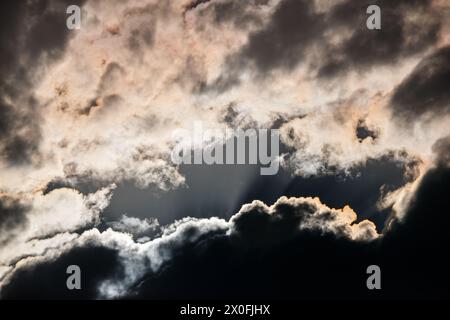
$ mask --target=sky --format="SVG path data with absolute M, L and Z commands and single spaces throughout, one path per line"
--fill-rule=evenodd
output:
M 0 3 L 0 299 L 157 299 L 224 298 L 299 299 L 361 298 L 365 299 L 450 298 L 449 260 L 450 120 L 450 1 L 444 0 L 250 0 L 246 1 L 228 0 L 98 0 L 74 1 L 25 0 Z M 220 130 L 272 129 L 280 133 L 279 171 L 274 175 L 260 175 L 261 165 L 175 164 L 170 156 L 178 141 L 174 133 L 200 122 L 207 128 Z M 367 290 L 367 266 L 379 265 L 382 273 L 382 290 Z M 66 267 L 77 264 L 82 272 L 82 290 L 68 290 Z M 66 7 L 76 4 L 82 9 L 80 29 L 68 30 Z M 376 4 L 381 10 L 381 29 L 368 30 L 366 7 Z M 196 148 L 208 148 L 206 140 Z

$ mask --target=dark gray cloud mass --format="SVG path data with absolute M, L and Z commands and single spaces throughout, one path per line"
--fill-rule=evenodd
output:
M 444 193 L 450 186 L 450 169 L 439 165 L 425 176 L 404 221 L 391 221 L 391 228 L 381 239 L 371 242 L 356 242 L 315 231 L 304 231 L 284 229 L 283 224 L 272 221 L 257 211 L 237 222 L 240 233 L 240 238 L 216 237 L 208 241 L 204 240 L 179 252 L 178 256 L 157 276 L 151 274 L 135 288 L 135 294 L 141 298 L 154 298 L 161 296 L 168 298 L 183 298 L 187 297 L 206 298 L 256 297 L 263 298 L 354 298 L 359 299 L 376 298 L 449 298 L 448 278 L 441 276 L 449 266 L 446 256 L 450 240 L 445 230 L 447 224 L 449 203 Z M 371 292 L 364 287 L 365 269 L 369 264 L 379 264 L 383 271 L 383 291 Z M 267 244 L 266 239 L 278 239 L 279 243 Z M 279 212 L 290 212 L 290 207 L 281 207 Z M 292 220 L 286 226 L 292 226 Z
M 0 144 L 0 157 L 12 164 L 19 164 L 30 161 L 33 154 L 37 152 L 40 139 L 39 117 L 36 109 L 39 108 L 31 92 L 31 88 L 40 75 L 36 73 L 40 66 L 55 62 L 62 55 L 69 36 L 69 31 L 66 27 L 66 18 L 63 14 L 69 3 L 81 5 L 84 1 L 62 1 L 58 2 L 42 0 L 43 1 L 2 1 L 0 9 Z
M 393 64 L 399 62 L 399 59 L 413 55 L 428 48 L 437 41 L 441 25 L 439 14 L 431 8 L 431 1 L 427 0 L 402 1 L 365 1 L 351 0 L 338 5 L 332 10 L 326 18 L 328 28 L 347 28 L 354 30 L 350 37 L 338 45 L 327 44 L 325 63 L 319 68 L 319 75 L 326 77 L 333 76 L 343 71 L 355 70 L 361 70 L 385 64 Z M 366 28 L 367 15 L 355 14 L 355 12 L 365 12 L 368 5 L 378 5 L 381 9 L 382 29 L 374 31 Z M 413 14 L 424 13 L 425 20 L 413 20 L 408 18 Z
M 32 106 L 31 109 L 23 110 L 17 110 L 11 105 L 0 99 L 0 149 L 1 157 L 12 164 L 19 164 L 29 160 L 33 154 L 37 151 L 40 134 L 38 122 L 38 117 L 34 115 L 32 109 L 37 106 Z
M 220 92 L 225 91 L 239 83 L 237 79 L 238 70 L 244 67 L 250 67 L 261 77 L 274 70 L 291 71 L 310 54 L 315 46 L 319 49 L 320 56 L 310 66 L 312 70 L 316 70 L 322 79 L 332 78 L 348 71 L 363 71 L 379 66 L 398 63 L 401 59 L 422 52 L 436 43 L 439 37 L 442 16 L 432 8 L 430 0 L 399 1 L 390 1 L 348 0 L 335 5 L 326 13 L 318 12 L 312 1 L 294 0 L 288 0 L 280 2 L 264 26 L 250 34 L 246 45 L 235 54 L 228 57 L 224 73 L 212 84 L 212 88 Z M 215 5 L 216 18 L 219 22 L 231 16 L 239 18 L 243 9 L 233 1 Z M 378 5 L 382 10 L 382 29 L 374 31 L 366 28 L 366 10 L 369 5 Z M 336 43 L 328 39 L 327 34 L 350 33 L 343 40 Z M 408 18 L 417 13 L 425 19 L 414 20 Z
M 408 297 L 449 298 L 450 294 L 449 276 L 444 275 L 450 266 L 449 260 L 446 254 L 449 249 L 450 237 L 446 229 L 450 222 L 450 202 L 446 192 L 450 187 L 450 172 L 448 160 L 450 153 L 449 137 L 447 137 L 436 144 L 437 155 L 436 166 L 424 176 L 405 217 L 404 222 L 392 221 L 391 230 L 385 237 L 383 249 L 384 254 L 383 259 L 389 265 L 388 280 L 394 282 L 397 286 L 395 293 L 399 293 L 404 288 L 412 286 L 412 291 L 405 295 Z
M 21 270 L 13 281 L 13 285 L 6 292 L 5 298 L 18 299 L 94 299 L 97 295 L 97 288 L 101 281 L 111 277 L 120 276 L 122 273 L 122 268 L 119 262 L 118 252 L 104 247 L 92 246 L 75 248 L 66 254 L 64 254 L 56 260 L 50 260 Z M 81 284 L 83 290 L 78 290 L 72 291 L 67 295 L 68 291 L 65 285 L 67 277 L 66 268 L 70 265 L 78 265 L 83 271 L 83 280 Z M 64 284 L 62 287 L 60 283 Z
M 27 219 L 26 214 L 28 210 L 27 206 L 23 204 L 18 200 L 7 196 L 0 196 L 0 245 L 4 245 L 13 239 L 16 232 L 20 232 L 20 228 L 27 223 Z
M 286 0 L 279 3 L 269 21 L 260 29 L 251 33 L 246 44 L 235 54 L 229 56 L 226 61 L 226 71 L 207 88 L 220 92 L 226 91 L 239 83 L 238 74 L 242 68 L 252 68 L 261 76 L 275 69 L 292 70 L 302 60 L 303 56 L 310 45 L 323 30 L 322 15 L 316 14 L 312 2 L 300 0 Z M 242 12 L 242 6 L 230 3 L 220 4 L 216 7 L 216 20 L 220 22 L 230 16 L 239 17 Z
M 450 47 L 448 46 L 440 49 L 430 55 L 420 62 L 408 77 L 399 85 L 394 94 L 391 101 L 393 111 L 395 116 L 408 122 L 413 122 L 418 120 L 424 116 L 433 117 L 448 114 L 450 110 Z
M 269 23 L 265 28 L 250 35 L 247 45 L 242 50 L 239 57 L 244 63 L 248 61 L 252 62 L 260 72 L 266 72 L 276 68 L 283 68 L 288 70 L 294 67 L 301 60 L 304 53 L 310 44 L 318 35 L 322 30 L 321 16 L 314 13 L 312 3 L 313 2 L 307 1 L 287 0 L 289 1 L 282 1 L 273 14 Z

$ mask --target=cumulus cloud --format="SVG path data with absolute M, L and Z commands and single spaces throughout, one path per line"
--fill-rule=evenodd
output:
M 121 270 L 121 276 L 106 278 L 102 283 L 96 283 L 97 288 L 89 288 L 86 293 L 91 293 L 97 289 L 97 297 L 116 298 L 134 294 L 134 286 L 151 274 L 159 272 L 182 252 L 201 243 L 215 242 L 217 238 L 226 239 L 241 249 L 269 251 L 304 234 L 314 234 L 318 237 L 334 237 L 362 243 L 373 241 L 379 236 L 373 223 L 367 220 L 356 223 L 357 216 L 351 208 L 347 207 L 340 210 L 332 209 L 324 205 L 316 198 L 290 198 L 282 197 L 270 207 L 259 201 L 246 205 L 228 221 L 216 218 L 204 219 L 185 218 L 163 228 L 160 236 L 144 243 L 134 242 L 131 233 L 140 234 L 143 230 L 137 227 L 138 220 L 125 218 L 104 232 L 93 229 L 85 232 L 72 242 L 64 244 L 57 250 L 51 250 L 41 257 L 24 259 L 18 263 L 11 279 L 6 279 L 5 296 L 9 296 L 9 292 L 14 292 L 15 277 L 27 277 L 30 267 L 37 274 L 40 270 L 60 264 L 60 260 L 66 261 L 73 252 L 88 251 L 100 248 L 113 251 L 118 260 L 115 270 Z M 139 226 L 150 225 L 144 221 Z M 8 286 L 9 281 L 13 287 Z

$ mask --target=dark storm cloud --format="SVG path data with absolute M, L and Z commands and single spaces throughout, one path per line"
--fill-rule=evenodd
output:
M 450 186 L 450 171 L 448 167 L 438 166 L 426 175 L 404 220 L 392 222 L 391 228 L 382 239 L 371 242 L 358 242 L 311 230 L 292 230 L 296 217 L 289 206 L 277 209 L 287 220 L 276 221 L 257 211 L 239 218 L 237 222 L 238 237 L 221 236 L 199 242 L 182 250 L 157 276 L 150 274 L 147 279 L 135 288 L 137 297 L 144 298 L 274 298 L 278 299 L 289 298 L 354 298 L 359 299 L 396 298 L 450 298 L 450 280 L 446 275 L 450 266 L 447 256 L 450 243 L 448 232 L 450 203 L 446 193 Z M 382 272 L 382 291 L 368 291 L 365 284 L 367 276 L 365 270 L 371 264 L 380 265 Z M 303 211 L 308 212 L 311 208 L 306 207 Z
M 2 1 L 0 9 L 0 72 L 1 76 L 0 83 L 0 153 L 2 158 L 13 164 L 19 164 L 30 160 L 32 156 L 37 150 L 40 139 L 39 120 L 37 113 L 37 107 L 31 91 L 33 82 L 40 76 L 36 72 L 39 66 L 51 63 L 62 56 L 69 35 L 69 31 L 66 26 L 66 7 L 71 4 L 80 4 L 85 1 L 61 1 L 57 2 L 41 0 L 42 1 Z
M 352 241 L 333 233 L 319 230 L 299 230 L 298 224 L 318 209 L 311 204 L 305 204 L 300 207 L 280 205 L 272 216 L 257 206 L 234 220 L 235 232 L 231 235 L 217 235 L 213 238 L 199 241 L 176 252 L 175 256 L 157 276 L 150 274 L 132 291 L 131 298 L 225 298 L 273 298 L 277 299 L 294 298 L 336 297 L 344 291 L 356 290 L 351 294 L 357 295 L 364 292 L 364 277 L 365 265 L 370 261 L 369 252 L 375 243 Z M 349 256 L 358 256 L 357 260 L 350 261 Z M 324 215 L 324 221 L 333 217 Z
M 16 199 L 6 196 L 0 196 L 0 245 L 4 245 L 8 243 L 14 236 L 15 232 L 20 232 L 20 227 L 26 225 L 27 221 L 26 215 L 28 208 Z
M 311 70 L 315 70 L 322 79 L 330 78 L 352 70 L 362 71 L 378 66 L 397 63 L 403 58 L 422 52 L 437 42 L 441 26 L 439 13 L 433 11 L 430 0 L 398 1 L 389 1 L 349 0 L 336 5 L 326 12 L 318 12 L 312 1 L 294 0 L 283 0 L 278 4 L 268 22 L 262 27 L 250 34 L 247 42 L 238 52 L 227 57 L 223 74 L 205 88 L 219 92 L 225 91 L 239 83 L 238 75 L 241 68 L 251 68 L 257 76 L 264 77 L 273 70 L 291 71 L 313 51 L 319 52 L 320 58 L 314 60 L 310 66 Z M 240 15 L 240 1 L 213 4 L 217 22 L 223 21 Z M 382 30 L 370 30 L 366 28 L 367 7 L 374 4 L 381 7 Z M 349 32 L 349 36 L 336 44 L 328 38 L 328 34 L 335 34 Z
M 256 71 L 256 75 L 263 76 L 274 69 L 291 70 L 301 61 L 309 46 L 323 30 L 322 15 L 314 13 L 313 2 L 301 0 L 284 0 L 278 4 L 268 23 L 258 30 L 250 33 L 247 43 L 237 52 L 227 57 L 225 63 L 225 72 L 210 84 L 206 85 L 203 91 L 225 92 L 240 83 L 239 74 L 243 68 L 250 68 Z M 216 21 L 219 22 L 242 16 L 244 5 L 237 1 L 214 4 Z M 265 5 L 264 1 L 257 1 L 251 5 Z
M 438 13 L 432 11 L 430 0 L 396 1 L 381 0 L 377 1 L 370 1 L 350 0 L 336 6 L 329 13 L 324 21 L 329 29 L 347 28 L 354 31 L 349 38 L 337 45 L 326 44 L 325 57 L 326 62 L 319 70 L 319 76 L 328 77 L 336 75 L 341 72 L 356 69 L 360 70 L 370 68 L 378 65 L 398 63 L 400 59 L 421 52 L 437 42 L 441 25 Z M 366 10 L 369 5 L 378 5 L 381 9 L 381 30 L 368 30 L 366 26 L 367 15 Z M 413 18 L 414 14 L 424 18 L 424 19 Z
M 23 94 L 22 90 L 22 86 L 28 86 L 34 71 L 43 62 L 38 59 L 46 56 L 47 63 L 62 56 L 70 31 L 66 28 L 66 9 L 68 5 L 73 4 L 81 5 L 84 1 L 70 1 L 68 0 L 56 2 L 52 1 L 40 0 L 38 1 L 2 1 L 1 5 L 0 30 L 1 51 L 0 52 L 0 70 L 2 74 L 1 83 L 2 94 L 8 94 L 14 97 L 18 94 Z
M 435 52 L 421 61 L 412 72 L 397 88 L 391 100 L 391 106 L 395 116 L 408 122 L 419 120 L 423 116 L 428 116 L 433 117 L 448 114 L 450 110 L 450 46 L 439 49 Z
M 12 299 L 95 299 L 98 294 L 98 285 L 104 280 L 111 277 L 119 277 L 122 271 L 119 261 L 118 253 L 114 250 L 102 247 L 86 245 L 88 246 L 74 248 L 70 251 L 61 255 L 58 259 L 45 261 L 38 264 L 23 267 L 12 276 L 11 283 L 1 293 L 1 298 Z M 67 267 L 71 265 L 78 265 L 81 270 L 81 286 L 82 290 L 68 290 L 66 286 L 66 280 L 69 275 L 66 272 Z
M 32 155 L 37 151 L 40 138 L 39 119 L 37 115 L 33 114 L 37 106 L 30 100 L 29 109 L 16 110 L 12 105 L 7 103 L 0 96 L 0 157 L 12 164 L 20 164 L 31 159 Z
M 411 291 L 406 295 L 413 297 L 431 298 L 450 297 L 450 279 L 447 274 L 450 267 L 450 261 L 447 256 L 450 249 L 450 236 L 447 230 L 450 223 L 450 199 L 447 194 L 450 189 L 450 170 L 448 160 L 450 156 L 450 137 L 438 141 L 435 145 L 437 158 L 435 167 L 425 174 L 403 221 L 395 220 L 391 222 L 390 232 L 386 235 L 384 242 L 384 261 L 390 265 L 390 270 L 387 274 L 389 281 L 394 281 L 399 285 L 395 288 L 397 293 L 401 293 L 401 287 L 410 287 Z
M 280 68 L 288 70 L 295 67 L 297 63 L 301 60 L 310 43 L 319 35 L 323 28 L 321 15 L 315 14 L 312 2 L 308 1 L 290 0 L 286 0 L 281 2 L 275 11 L 269 23 L 265 28 L 250 35 L 248 42 L 240 53 L 239 58 L 243 63 L 250 62 L 261 72 L 267 72 L 273 69 Z
M 433 151 L 436 155 L 436 161 L 439 166 L 441 166 L 450 165 L 450 136 L 447 136 L 436 141 L 432 148 Z
M 319 203 L 309 200 L 291 201 L 284 199 L 275 206 L 272 214 L 263 203 L 253 203 L 231 220 L 230 234 L 226 229 L 220 228 L 214 231 L 202 231 L 201 225 L 192 225 L 179 234 L 174 241 L 168 241 L 159 248 L 158 253 L 166 257 L 173 257 L 162 268 L 154 272 L 149 268 L 138 285 L 129 292 L 131 297 L 162 298 L 191 297 L 189 298 L 229 296 L 236 290 L 234 297 L 244 297 L 252 293 L 258 293 L 253 297 L 277 295 L 284 297 L 291 292 L 286 289 L 287 274 L 293 275 L 295 263 L 286 264 L 296 256 L 305 258 L 303 265 L 307 276 L 316 268 L 318 260 L 323 262 L 315 272 L 324 272 L 333 260 L 338 266 L 347 267 L 349 262 L 343 262 L 348 252 L 335 249 L 341 245 L 351 252 L 367 242 L 348 241 L 348 230 L 344 229 L 347 222 L 340 222 L 338 215 L 329 209 L 323 208 Z M 23 267 L 16 272 L 2 291 L 3 298 L 57 297 L 61 298 L 84 297 L 92 297 L 99 285 L 98 279 L 106 275 L 120 282 L 122 277 L 120 265 L 115 259 L 116 253 L 108 251 L 106 257 L 102 249 L 89 246 L 85 248 L 75 248 L 56 260 Z M 65 292 L 65 267 L 71 264 L 78 264 L 85 273 L 84 289 L 77 293 Z M 302 231 L 300 225 L 309 223 L 317 223 L 316 227 L 312 226 Z M 349 280 L 345 275 L 337 280 L 343 285 Z M 298 252 L 291 251 L 300 244 Z M 275 280 L 284 280 L 276 286 Z M 319 244 L 322 251 L 316 250 Z M 326 229 L 320 228 L 327 223 Z M 317 292 L 324 288 L 316 288 Z M 44 289 L 43 295 L 38 294 Z M 324 279 L 329 278 L 324 273 Z

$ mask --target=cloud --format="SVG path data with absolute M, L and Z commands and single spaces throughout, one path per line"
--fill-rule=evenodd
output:
M 430 0 L 416 0 L 413 5 L 410 1 L 356 1 L 352 0 L 336 2 L 335 6 L 320 0 L 315 2 L 286 0 L 277 2 L 267 19 L 268 22 L 249 33 L 247 41 L 237 53 L 231 54 L 227 57 L 223 74 L 211 85 L 211 89 L 223 92 L 239 84 L 243 68 L 248 68 L 256 74 L 256 78 L 269 78 L 276 71 L 287 73 L 295 71 L 299 65 L 306 64 L 310 72 L 317 73 L 319 78 L 326 79 L 344 75 L 350 72 L 363 72 L 377 66 L 398 64 L 400 59 L 416 55 L 438 43 L 441 26 L 441 16 Z M 247 5 L 239 5 L 234 2 L 218 2 L 213 4 L 216 14 L 216 21 L 225 21 L 230 17 L 241 19 Z M 382 8 L 383 27 L 378 32 L 366 29 L 367 7 L 375 4 Z M 268 5 L 268 1 L 250 3 L 255 7 Z
M 1 213 L 3 227 L 8 227 L 2 235 L 2 248 L 0 252 L 0 266 L 10 266 L 23 259 L 30 256 L 38 256 L 44 254 L 48 249 L 57 247 L 73 239 L 72 233 L 81 232 L 100 224 L 100 214 L 108 205 L 115 186 L 111 185 L 90 194 L 84 195 L 72 189 L 59 189 L 46 194 L 38 193 L 30 195 L 21 196 L 19 201 L 6 200 L 12 196 L 4 196 L 2 203 L 3 209 Z
M 405 1 L 360 1 L 350 0 L 338 4 L 331 9 L 325 20 L 329 30 L 326 36 L 330 40 L 326 45 L 325 63 L 319 69 L 319 76 L 324 77 L 332 77 L 341 72 L 347 72 L 355 69 L 361 72 L 379 65 L 398 63 L 400 59 L 420 53 L 438 42 L 441 25 L 440 15 L 429 0 Z M 380 31 L 367 30 L 366 25 L 367 14 L 366 9 L 371 5 L 378 5 L 381 9 L 382 26 Z M 344 36 L 337 36 L 338 32 Z M 353 14 L 358 11 L 361 14 Z
M 2 246 L 8 243 L 21 229 L 27 222 L 26 212 L 30 209 L 18 199 L 5 195 L 0 194 L 0 243 Z
M 27 281 L 36 288 L 61 287 L 66 281 L 32 278 L 36 274 L 64 273 L 64 264 L 80 259 L 88 269 L 87 259 L 100 250 L 96 266 L 105 261 L 113 265 L 103 271 L 94 267 L 82 297 L 155 297 L 232 295 L 231 283 L 245 296 L 305 296 L 338 295 L 340 288 L 348 286 L 348 295 L 364 295 L 360 273 L 367 263 L 379 262 L 391 267 L 406 266 L 394 243 L 412 253 L 401 230 L 397 239 L 392 230 L 410 229 L 426 237 L 430 231 L 438 233 L 421 214 L 431 208 L 436 215 L 444 211 L 445 199 L 429 199 L 435 184 L 446 190 L 448 117 L 447 75 L 448 39 L 444 38 L 448 25 L 444 13 L 449 7 L 441 1 L 374 1 L 382 7 L 382 30 L 378 33 L 365 28 L 367 2 L 344 0 L 338 2 L 277 0 L 231 1 L 164 1 L 148 0 L 127 2 L 87 1 L 82 3 L 82 29 L 69 32 L 65 26 L 65 2 L 36 1 L 2 5 L 0 69 L 0 222 L 2 247 L 0 251 L 0 280 L 6 297 L 33 296 L 38 292 L 26 287 Z M 172 164 L 169 156 L 175 142 L 172 133 L 179 128 L 190 128 L 195 120 L 214 128 L 279 128 L 283 150 L 281 174 L 262 180 L 255 167 L 185 167 Z M 424 290 L 412 283 L 386 290 L 388 295 L 402 294 L 421 295 L 429 292 L 428 282 L 414 265 L 410 274 L 419 274 Z M 391 217 L 382 237 L 368 218 L 381 230 L 386 216 Z M 387 279 L 407 279 L 394 271 Z M 218 291 L 212 292 L 209 284 L 217 282 Z M 400 119 L 414 127 L 414 131 L 396 120 Z M 251 203 L 231 217 L 245 203 Z
M 133 287 L 151 275 L 162 271 L 173 263 L 178 263 L 179 256 L 199 246 L 215 246 L 217 241 L 226 241 L 237 251 L 229 254 L 240 254 L 244 251 L 271 252 L 283 244 L 303 235 L 313 235 L 319 239 L 346 239 L 351 242 L 370 242 L 378 237 L 374 224 L 368 221 L 355 223 L 356 215 L 349 207 L 338 210 L 329 208 L 321 203 L 317 198 L 289 198 L 283 197 L 270 207 L 259 201 L 246 205 L 228 221 L 216 218 L 204 219 L 186 218 L 163 228 L 161 236 L 144 243 L 137 243 L 128 235 L 109 229 L 101 233 L 93 229 L 84 233 L 70 245 L 66 244 L 58 251 L 53 250 L 43 257 L 29 258 L 20 262 L 2 290 L 2 295 L 7 298 L 22 293 L 26 297 L 32 297 L 27 290 L 21 290 L 15 286 L 22 286 L 27 278 L 41 270 L 46 273 L 49 268 L 62 268 L 61 264 L 67 260 L 75 261 L 70 253 L 75 250 L 75 254 L 100 247 L 104 250 L 113 250 L 120 261 L 116 266 L 111 266 L 107 269 L 121 270 L 121 276 L 108 277 L 102 284 L 88 280 L 87 285 L 94 283 L 97 287 L 87 287 L 87 293 L 97 292 L 100 296 L 112 298 L 126 296 L 134 292 Z M 58 288 L 55 292 L 47 291 L 50 296 L 60 291 L 65 282 L 55 284 Z M 30 282 L 37 286 L 41 286 L 41 276 Z M 130 227 L 130 223 L 122 223 L 123 227 Z M 131 226 L 130 233 L 136 228 Z M 22 280 L 15 281 L 16 277 Z M 30 267 L 34 273 L 29 272 Z
M 41 71 L 43 65 L 49 65 L 62 57 L 64 50 L 69 38 L 69 33 L 65 25 L 65 16 L 59 13 L 64 12 L 68 4 L 80 4 L 84 1 L 67 1 L 55 3 L 44 0 L 17 4 L 7 3 L 2 4 L 1 33 L 0 72 L 2 76 L 0 83 L 0 143 L 1 159 L 5 160 L 11 165 L 17 165 L 30 162 L 39 162 L 37 155 L 41 136 L 40 125 L 41 119 L 38 111 L 40 104 L 33 94 L 32 89 L 36 81 L 43 76 Z
M 448 85 L 450 81 L 450 47 L 446 46 L 426 57 L 418 64 L 412 72 L 396 89 L 391 101 L 393 113 L 396 118 L 403 120 L 407 123 L 413 123 L 418 121 L 423 117 L 430 118 L 444 116 L 448 115 L 450 108 L 450 95 Z
M 450 203 L 445 194 L 450 186 L 450 168 L 445 160 L 449 153 L 448 138 L 436 143 L 437 155 L 436 163 L 424 175 L 412 198 L 405 216 L 400 220 L 394 217 L 390 227 L 390 231 L 385 237 L 385 244 L 383 249 L 387 252 L 384 258 L 385 263 L 389 264 L 392 271 L 388 273 L 388 281 L 392 281 L 397 285 L 392 295 L 401 293 L 401 286 L 407 287 L 410 282 L 410 292 L 404 292 L 405 297 L 435 298 L 448 296 L 449 279 L 441 276 L 449 267 L 449 263 L 445 253 L 449 249 L 450 239 L 446 230 L 449 220 L 449 213 Z
M 329 209 L 316 198 L 281 198 L 270 207 L 259 201 L 246 205 L 228 221 L 215 218 L 205 219 L 184 219 L 166 227 L 161 236 L 145 243 L 135 243 L 130 236 L 109 229 L 101 233 L 95 229 L 86 232 L 59 253 L 21 262 L 2 288 L 3 298 L 33 298 L 39 288 L 53 288 L 43 291 L 46 298 L 104 297 L 143 298 L 282 298 L 399 298 L 448 297 L 448 281 L 441 277 L 448 268 L 446 254 L 450 240 L 445 232 L 448 204 L 444 192 L 450 187 L 449 166 L 438 165 L 424 176 L 404 220 L 393 220 L 387 232 L 381 238 L 370 221 L 355 222 L 356 214 L 348 207 L 341 210 Z M 65 265 L 81 263 L 88 273 L 83 283 L 85 291 L 73 292 L 64 289 L 65 278 L 39 276 L 51 271 L 64 274 Z M 373 263 L 381 266 L 383 291 L 372 292 L 365 288 L 366 268 Z M 98 268 L 86 263 L 80 252 L 91 253 L 102 267 Z
M 112 229 L 119 232 L 128 233 L 132 235 L 134 239 L 138 242 L 146 242 L 150 240 L 161 233 L 161 228 L 157 219 L 141 219 L 133 217 L 129 217 L 125 215 L 118 221 L 113 221 L 107 224 Z
M 263 176 L 259 175 L 260 167 L 256 165 L 200 165 L 194 166 L 184 165 L 179 168 L 180 172 L 185 178 L 185 185 L 169 192 L 162 192 L 154 188 L 140 189 L 131 182 L 120 183 L 115 190 L 110 204 L 103 214 L 105 221 L 120 220 L 123 214 L 144 219 L 150 217 L 156 218 L 163 226 L 186 216 L 201 218 L 215 216 L 227 219 L 240 209 L 242 205 L 258 199 L 271 204 L 284 195 L 291 197 L 305 196 L 318 197 L 329 206 L 339 208 L 349 204 L 363 218 L 370 218 L 377 226 L 378 230 L 383 230 L 386 217 L 390 215 L 392 203 L 384 203 L 382 208 L 377 205 L 386 196 L 418 178 L 422 163 L 419 159 L 407 154 L 393 153 L 370 159 L 353 167 L 347 172 L 341 172 L 339 168 L 327 167 L 328 172 L 317 176 L 295 176 L 290 168 L 280 168 L 279 174 L 272 176 Z
M 2 155 L 1 157 L 9 163 L 15 165 L 31 160 L 33 156 L 38 150 L 38 143 L 40 139 L 40 132 L 37 118 L 34 118 L 32 114 L 26 111 L 25 112 L 17 110 L 10 104 L 8 104 L 2 99 L 0 102 L 0 150 Z
M 445 160 L 449 152 L 446 138 L 435 144 L 436 164 L 422 179 L 403 219 L 393 219 L 385 233 L 380 237 L 373 223 L 366 220 L 358 222 L 355 212 L 348 207 L 338 210 L 323 205 L 318 198 L 281 198 L 270 207 L 258 200 L 243 206 L 241 210 L 227 221 L 216 218 L 203 219 L 185 218 L 162 228 L 160 236 L 143 243 L 134 242 L 132 236 L 139 220 L 124 218 L 116 232 L 111 229 L 101 232 L 96 229 L 86 231 L 72 241 L 64 243 L 34 258 L 29 257 L 18 262 L 13 273 L 9 272 L 2 288 L 2 298 L 114 298 L 195 298 L 257 297 L 261 298 L 362 297 L 371 298 L 446 297 L 448 283 L 440 278 L 441 273 L 436 271 L 436 265 L 443 273 L 447 267 L 445 253 L 448 249 L 449 240 L 444 229 L 448 204 L 444 194 L 450 185 L 449 168 Z M 71 264 L 77 264 L 87 271 L 81 292 L 65 290 L 64 269 Z M 383 271 L 383 292 L 371 294 L 364 286 L 366 276 L 364 270 L 369 264 L 379 264 Z M 98 267 L 92 267 L 92 256 L 96 259 Z M 51 273 L 62 275 L 57 277 L 44 277 Z M 150 225 L 144 221 L 140 226 Z
M 105 247 L 92 245 L 93 246 L 75 247 L 70 251 L 59 256 L 57 260 L 53 259 L 40 259 L 38 263 L 25 265 L 15 276 L 15 285 L 11 286 L 7 293 L 10 298 L 23 299 L 44 299 L 48 298 L 59 299 L 66 297 L 63 299 L 86 299 L 95 297 L 97 293 L 97 286 L 106 279 L 117 275 L 121 275 L 120 259 L 116 251 Z M 68 265 L 79 265 L 83 273 L 82 290 L 74 292 L 69 296 L 67 296 L 67 288 L 65 284 L 67 275 L 66 270 Z M 64 286 L 56 284 L 60 281 Z
M 275 10 L 268 25 L 264 29 L 250 34 L 247 44 L 241 50 L 239 58 L 245 61 L 253 62 L 256 68 L 262 72 L 266 72 L 276 68 L 282 68 L 288 70 L 294 68 L 301 59 L 309 44 L 315 40 L 321 31 L 321 16 L 314 13 L 314 9 L 312 3 L 307 1 L 299 1 L 290 0 L 286 1 L 281 1 Z
M 448 266 L 446 255 L 450 242 L 446 232 L 448 203 L 443 193 L 450 186 L 449 169 L 441 167 L 428 173 L 418 189 L 414 203 L 409 208 L 404 220 L 393 222 L 390 229 L 381 237 L 374 241 L 360 242 L 318 233 L 313 230 L 303 230 L 296 235 L 283 228 L 283 222 L 269 224 L 264 214 L 242 215 L 241 220 L 236 222 L 239 234 L 239 238 L 217 237 L 210 241 L 204 241 L 183 251 L 156 276 L 151 275 L 135 288 L 137 297 L 144 298 L 252 298 L 299 299 L 323 298 L 390 299 L 419 298 L 448 298 L 448 278 L 441 278 Z M 372 292 L 365 287 L 367 265 L 378 264 L 382 271 L 382 291 Z M 273 246 L 269 244 L 280 240 L 281 244 Z M 294 228 L 295 224 L 288 223 L 287 228 Z M 290 206 L 278 210 L 291 210 Z M 358 229 L 364 230 L 362 222 Z
M 435 142 L 432 148 L 436 156 L 435 160 L 438 166 L 444 167 L 446 166 L 450 166 L 450 136 L 448 136 L 440 139 Z
M 351 2 L 328 6 L 297 1 L 253 1 L 249 2 L 211 1 L 199 4 L 186 12 L 186 6 L 197 2 L 186 1 L 181 4 L 150 1 L 139 4 L 129 3 L 107 8 L 106 2 L 87 2 L 83 4 L 83 29 L 56 37 L 50 52 L 58 52 L 56 56 L 41 53 L 47 67 L 30 89 L 35 102 L 21 111 L 10 103 L 0 109 L 2 125 L 0 135 L 5 132 L 5 141 L 17 141 L 3 144 L 6 156 L 13 145 L 21 148 L 19 153 L 34 160 L 32 167 L 26 166 L 18 170 L 10 167 L 11 161 L 2 162 L 1 188 L 13 192 L 27 192 L 56 181 L 61 185 L 73 186 L 74 180 L 102 181 L 97 186 L 129 180 L 142 188 L 156 187 L 167 191 L 183 186 L 184 179 L 168 157 L 173 146 L 172 132 L 179 127 L 190 127 L 193 121 L 204 121 L 215 127 L 257 127 L 272 126 L 282 130 L 285 146 L 297 149 L 298 160 L 290 162 L 297 175 L 319 175 L 325 167 L 333 166 L 345 171 L 369 158 L 376 158 L 393 150 L 404 149 L 411 154 L 417 151 L 423 159 L 429 156 L 430 141 L 435 141 L 444 125 L 432 132 L 424 128 L 413 137 L 403 134 L 388 118 L 385 109 L 391 91 L 409 71 L 415 60 L 401 61 L 389 70 L 390 77 L 381 79 L 375 71 L 358 80 L 336 77 L 340 85 L 324 84 L 310 73 L 309 61 L 318 61 L 314 47 L 328 41 L 321 38 L 323 19 Z M 247 67 L 234 69 L 240 75 L 226 94 L 201 90 L 219 78 L 226 87 L 229 80 L 223 66 L 235 59 Z M 361 143 L 354 137 L 359 119 L 364 119 L 368 127 L 378 129 L 376 142 L 366 139 Z M 256 17 L 259 21 L 244 28 L 224 18 L 220 23 L 208 24 L 217 19 L 216 11 L 233 20 L 240 12 Z M 267 74 L 266 81 L 254 81 L 254 73 Z M 52 16 L 60 9 L 49 6 L 44 12 Z M 432 14 L 432 7 L 425 2 L 418 7 Z M 264 50 L 256 50 L 264 41 L 281 46 L 268 45 Z M 305 19 L 289 15 L 299 10 Z M 113 34 L 109 30 L 113 27 L 119 31 Z M 210 34 L 222 34 L 213 39 Z M 309 26 L 305 30 L 299 22 Z M 15 158 L 13 164 L 21 163 Z

